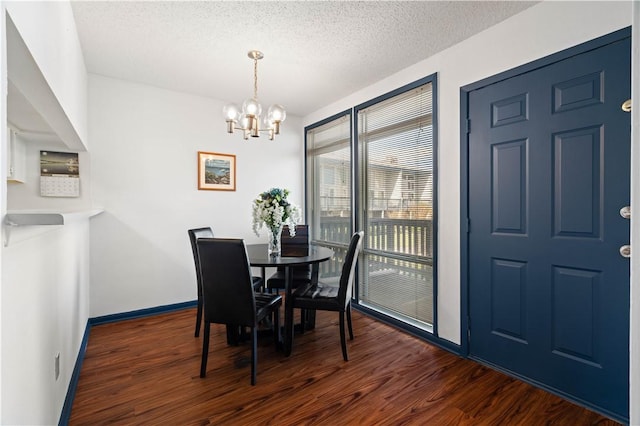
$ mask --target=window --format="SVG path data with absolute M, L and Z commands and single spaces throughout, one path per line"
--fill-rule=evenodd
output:
M 338 280 L 341 270 L 340 260 L 344 257 L 351 234 L 356 229 L 365 231 L 362 257 L 358 265 L 359 272 L 355 300 L 358 305 L 380 316 L 417 328 L 426 334 L 433 332 L 435 301 L 434 291 L 435 203 L 435 110 L 436 76 L 432 75 L 411 84 L 306 128 L 306 213 L 313 242 L 334 249 L 337 261 L 320 264 L 322 281 Z
M 307 202 L 306 209 L 311 238 L 315 243 L 332 248 L 336 254 L 334 261 L 321 263 L 320 276 L 325 280 L 339 277 L 341 270 L 341 260 L 344 256 L 352 233 L 352 206 L 351 155 L 352 151 L 351 134 L 351 112 L 345 112 L 305 129 L 307 182 L 306 197 Z
M 357 223 L 359 228 L 365 230 L 364 260 L 361 264 L 358 289 L 358 303 L 369 308 L 427 331 L 432 331 L 434 298 L 433 284 L 434 210 L 434 136 L 433 99 L 435 75 L 355 108 L 357 132 L 359 210 Z

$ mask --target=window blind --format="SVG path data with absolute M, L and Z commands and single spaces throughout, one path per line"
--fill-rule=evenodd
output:
M 366 236 L 364 248 L 365 258 L 359 282 L 359 302 L 373 308 L 426 328 L 433 324 L 433 267 L 434 154 L 433 109 L 433 84 L 429 82 L 357 110 L 357 139 L 359 166 L 359 205 L 363 207 L 358 217 Z
M 309 201 L 308 205 L 311 215 L 312 237 L 315 241 L 324 243 L 331 247 L 338 248 L 347 245 L 350 239 L 351 227 L 351 114 L 347 113 L 318 126 L 306 130 L 307 171 L 307 196 Z

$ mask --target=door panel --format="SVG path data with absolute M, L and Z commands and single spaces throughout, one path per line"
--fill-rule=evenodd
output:
M 629 241 L 629 221 L 619 215 L 620 208 L 630 203 L 630 116 L 619 108 L 621 103 L 630 97 L 630 39 L 625 39 L 470 92 L 468 99 L 470 124 L 469 143 L 469 280 L 470 356 L 522 376 L 603 412 L 622 418 L 628 417 L 629 262 L 619 255 L 618 248 Z

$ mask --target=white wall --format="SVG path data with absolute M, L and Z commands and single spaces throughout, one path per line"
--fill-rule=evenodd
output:
M 460 161 L 460 87 L 608 33 L 631 25 L 631 2 L 543 2 L 471 38 L 318 111 L 304 118 L 304 126 L 308 125 L 430 74 L 438 72 L 438 209 L 438 329 L 440 337 L 457 344 L 461 344 L 460 329 Z
M 194 265 L 187 233 L 188 228 L 211 226 L 217 236 L 244 238 L 247 243 L 266 242 L 266 234 L 259 238 L 252 233 L 251 202 L 258 194 L 273 187 L 290 188 L 292 201 L 301 205 L 303 190 L 303 144 L 301 119 L 289 116 L 282 126 L 281 133 L 273 142 L 264 137 L 244 141 L 240 134 L 227 135 L 222 113 L 223 102 L 210 99 L 94 75 L 89 76 L 89 118 L 93 206 L 103 207 L 105 212 L 91 221 L 91 317 L 193 300 L 197 297 Z M 237 157 L 237 191 L 198 191 L 197 186 L 197 151 L 233 154 Z
M 26 164 L 25 183 L 10 182 L 7 186 L 7 205 L 9 211 L 22 210 L 35 210 L 68 212 L 91 209 L 91 200 L 90 191 L 91 187 L 90 156 L 88 152 L 79 152 L 80 197 L 40 197 L 40 150 L 67 152 L 74 152 L 61 144 L 37 142 L 30 141 L 25 143 L 25 160 Z
M 57 424 L 88 318 L 89 288 L 89 223 L 86 215 L 67 216 L 65 226 L 10 228 L 9 247 L 0 246 L 0 342 L 2 348 L 0 382 L 0 424 L 23 425 Z M 86 74 L 69 2 L 2 2 L 0 31 L 2 43 L 2 67 L 0 72 L 2 91 L 0 114 L 0 204 L 2 220 L 7 212 L 7 192 L 5 159 L 7 154 L 6 137 L 7 81 L 11 76 L 35 109 L 46 117 L 53 129 L 62 132 L 58 136 L 83 150 L 86 142 Z M 27 184 L 10 188 L 14 208 L 24 208 L 68 210 L 86 206 L 90 197 L 69 202 L 61 199 L 42 199 L 37 194 L 38 183 L 36 179 L 39 161 L 34 153 L 38 146 L 28 146 L 29 174 Z M 54 358 L 60 353 L 60 377 L 56 380 L 54 374 Z M 13 21 L 9 28 L 4 24 L 7 13 Z M 3 225 L 3 236 L 7 237 L 7 230 Z M 11 43 L 9 50 L 4 43 Z

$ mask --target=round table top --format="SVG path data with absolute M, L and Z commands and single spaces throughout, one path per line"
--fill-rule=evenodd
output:
M 269 256 L 267 249 L 267 244 L 251 244 L 246 246 L 250 265 L 256 267 L 270 267 L 294 265 L 299 265 L 319 263 L 330 259 L 334 254 L 333 250 L 325 247 L 310 245 L 308 256 L 292 257 L 275 256 L 273 257 Z

